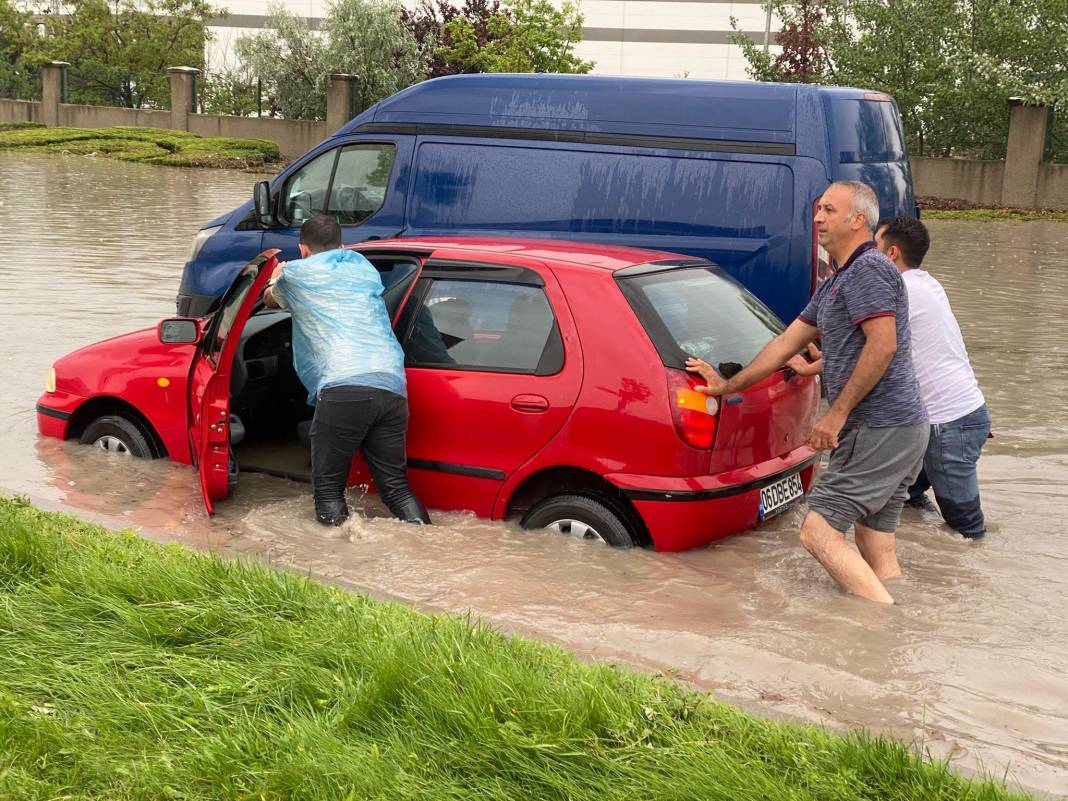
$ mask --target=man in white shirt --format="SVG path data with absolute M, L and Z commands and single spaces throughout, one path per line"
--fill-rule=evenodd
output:
M 930 505 L 925 494 L 927 487 L 933 488 L 937 504 L 946 522 L 966 538 L 977 539 L 984 536 L 985 528 L 976 469 L 981 450 L 990 433 L 991 423 L 984 397 L 977 384 L 960 330 L 943 287 L 934 277 L 920 267 L 930 245 L 928 232 L 920 220 L 910 217 L 893 217 L 880 222 L 875 238 L 879 249 L 890 258 L 901 272 L 908 295 L 913 364 L 931 426 L 931 433 L 924 459 L 924 468 L 910 492 L 909 504 L 923 508 Z

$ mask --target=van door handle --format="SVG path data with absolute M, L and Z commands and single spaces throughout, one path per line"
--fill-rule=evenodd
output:
M 511 401 L 511 407 L 516 411 L 537 413 L 549 411 L 549 403 L 547 399 L 539 395 L 525 394 L 521 394 L 514 397 Z

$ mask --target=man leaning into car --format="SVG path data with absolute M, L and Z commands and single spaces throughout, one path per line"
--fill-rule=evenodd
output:
M 902 507 L 919 472 L 930 431 L 911 359 L 907 293 L 899 271 L 871 239 L 879 217 L 879 204 L 871 187 L 859 182 L 845 181 L 832 183 L 819 199 L 814 220 L 820 243 L 835 261 L 835 272 L 823 282 L 799 317 L 732 378 L 725 379 L 703 360 L 689 359 L 686 368 L 703 376 L 708 386 L 697 388 L 715 397 L 740 391 L 775 372 L 820 336 L 823 343 L 823 374 L 830 408 L 815 425 L 808 442 L 817 450 L 832 449 L 829 464 L 808 496 L 809 509 L 800 531 L 802 544 L 846 590 L 875 602 L 894 603 L 883 582 L 900 574 L 894 538 Z M 844 539 L 851 525 L 855 529 L 856 551 Z
M 377 270 L 363 255 L 341 248 L 341 230 L 336 220 L 321 214 L 304 222 L 300 231 L 300 259 L 278 266 L 263 295 L 267 306 L 287 308 L 292 314 L 294 365 L 315 409 L 311 430 L 313 496 L 317 520 L 324 525 L 339 526 L 350 516 L 344 494 L 353 458 L 358 451 L 364 456 L 384 503 L 396 517 L 415 523 L 431 523 L 427 512 L 408 485 L 405 443 L 408 421 L 404 354 L 394 334 L 382 297 L 383 285 Z

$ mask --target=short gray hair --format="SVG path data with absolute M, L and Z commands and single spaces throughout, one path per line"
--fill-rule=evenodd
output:
M 864 214 L 869 228 L 874 234 L 877 227 L 880 216 L 878 199 L 874 191 L 868 184 L 858 181 L 836 181 L 830 186 L 840 186 L 852 190 L 851 214 Z

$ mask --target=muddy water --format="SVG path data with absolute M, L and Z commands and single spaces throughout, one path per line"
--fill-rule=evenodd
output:
M 1068 224 L 932 222 L 933 248 L 927 266 L 944 282 L 959 318 L 996 426 L 980 469 L 990 533 L 983 543 L 965 543 L 934 517 L 907 510 L 898 536 L 906 575 L 891 588 L 900 604 L 883 609 L 842 595 L 796 543 L 800 510 L 716 547 L 684 554 L 628 553 L 464 516 L 439 514 L 433 529 L 414 529 L 383 518 L 375 500 L 354 499 L 368 516 L 327 534 L 311 522 L 306 486 L 249 474 L 211 523 L 203 515 L 192 470 L 165 462 L 122 461 L 77 445 L 37 439 L 32 407 L 50 362 L 77 346 L 154 322 L 170 312 L 186 248 L 199 223 L 245 199 L 255 176 L 225 172 L 172 170 L 73 157 L 0 155 L 0 296 L 6 347 L 0 355 L 0 487 L 87 513 L 116 517 L 154 534 L 215 551 L 259 554 L 274 563 L 433 610 L 474 611 L 503 628 L 555 641 L 588 656 L 671 673 L 763 713 L 883 731 L 955 757 L 963 768 L 981 767 L 1050 793 L 1068 793 L 1068 546 L 1062 523 L 1068 516 L 1068 431 L 1064 399 L 1068 394 Z

